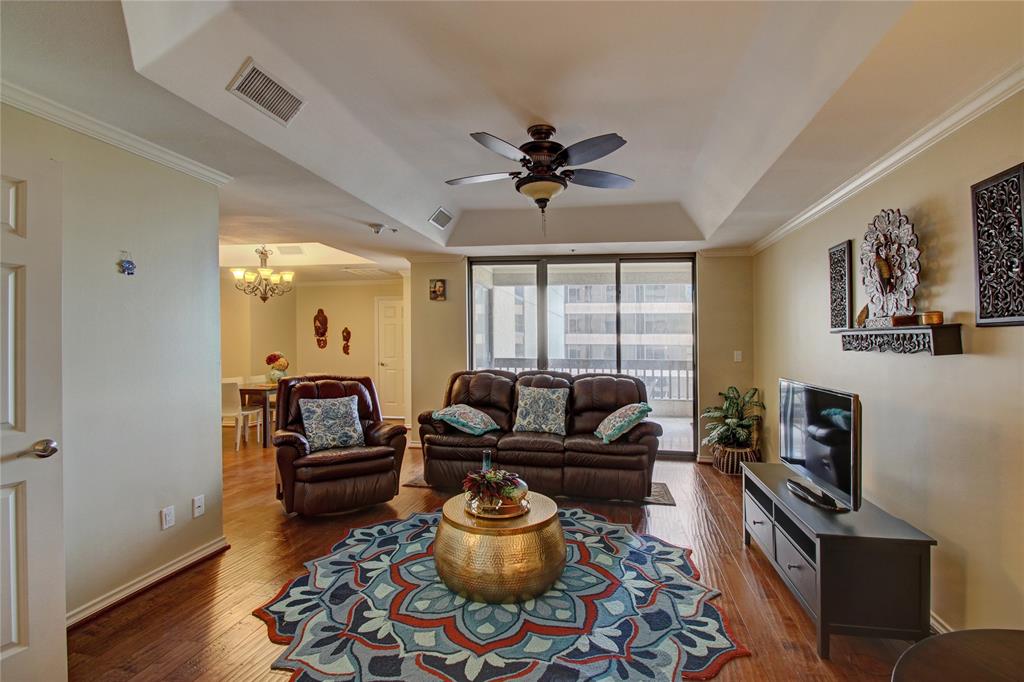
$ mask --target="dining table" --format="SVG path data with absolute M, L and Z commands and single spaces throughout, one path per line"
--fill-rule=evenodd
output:
M 270 420 L 270 408 L 271 396 L 276 395 L 278 385 L 274 383 L 253 383 L 240 385 L 239 389 L 243 403 L 250 405 L 261 404 L 262 412 L 263 447 L 271 447 L 274 428 Z

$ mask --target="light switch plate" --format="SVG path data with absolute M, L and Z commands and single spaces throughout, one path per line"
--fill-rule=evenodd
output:
M 742 351 L 738 350 L 734 350 L 733 354 L 733 358 L 734 362 L 738 363 L 743 361 L 743 355 Z
M 197 518 L 201 516 L 205 513 L 205 495 L 198 495 L 192 498 L 192 517 Z
M 173 505 L 162 509 L 160 514 L 161 530 L 165 530 L 175 525 L 175 509 Z

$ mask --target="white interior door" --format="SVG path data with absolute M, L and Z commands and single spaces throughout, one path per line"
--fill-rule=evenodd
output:
M 405 417 L 406 413 L 404 383 L 405 371 L 403 299 L 399 297 L 377 297 L 376 302 L 377 348 L 376 352 L 377 366 L 376 384 L 381 403 L 382 414 L 388 417 Z
M 5 681 L 62 680 L 67 678 L 65 575 L 62 498 L 62 458 L 57 448 L 61 438 L 61 283 L 61 175 L 58 163 L 27 150 L 19 140 L 5 137 L 3 141 L 0 260 L 2 264 L 2 370 L 0 374 L 0 530 L 2 622 L 0 626 L 0 677 Z

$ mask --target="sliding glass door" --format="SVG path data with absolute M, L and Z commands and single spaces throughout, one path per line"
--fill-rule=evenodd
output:
M 664 428 L 663 451 L 692 453 L 694 449 L 695 357 L 694 260 L 690 255 L 659 259 L 614 257 L 546 258 L 533 260 L 471 259 L 471 304 L 472 366 L 477 369 L 494 368 L 516 372 L 526 369 L 548 369 L 571 373 L 620 372 L 644 380 L 654 417 Z

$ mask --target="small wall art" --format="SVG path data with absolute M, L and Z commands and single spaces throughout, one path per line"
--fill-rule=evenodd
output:
M 976 326 L 1024 325 L 1024 217 L 1022 213 L 1022 184 L 1024 180 L 1024 164 L 1019 164 L 972 186 L 972 212 L 975 252 Z
M 316 344 L 319 349 L 326 349 L 328 344 L 327 338 L 328 328 L 328 319 L 322 308 L 319 307 L 313 319 Z
M 130 252 L 124 250 L 120 252 L 121 257 L 117 263 L 118 269 L 119 272 L 127 276 L 131 276 L 135 274 L 136 264 L 133 259 Z
M 350 355 L 350 348 L 351 332 L 349 328 L 345 327 L 342 331 L 342 337 L 343 343 L 342 350 L 345 355 Z
M 430 283 L 429 296 L 431 301 L 447 301 L 446 295 L 447 293 L 446 279 L 430 279 Z
M 848 240 L 829 248 L 828 255 L 830 310 L 830 330 L 849 329 L 852 325 L 852 240 Z
M 899 209 L 884 209 L 869 222 L 860 251 L 860 260 L 862 280 L 867 298 L 869 313 L 865 323 L 867 327 L 893 327 L 893 317 L 915 314 L 914 295 L 919 282 L 920 262 L 921 253 L 918 247 L 918 238 L 910 221 Z

